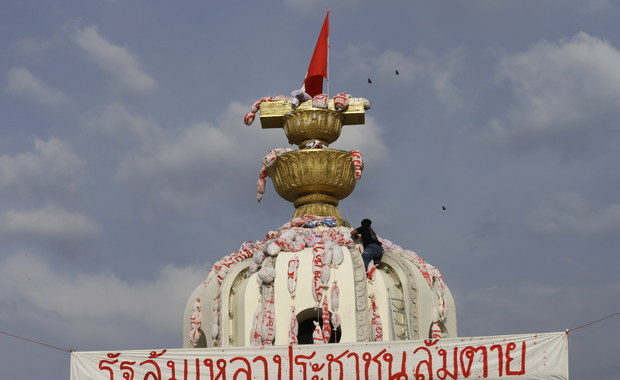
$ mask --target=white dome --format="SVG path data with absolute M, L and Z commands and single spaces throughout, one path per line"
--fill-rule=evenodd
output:
M 456 336 L 456 314 L 454 301 L 438 270 L 427 263 L 412 251 L 406 250 L 387 240 L 381 239 L 385 252 L 380 262 L 366 273 L 361 257 L 361 245 L 351 240 L 349 227 L 333 226 L 333 218 L 306 216 L 289 222 L 276 231 L 270 231 L 262 242 L 244 243 L 239 251 L 224 257 L 214 265 L 206 281 L 197 287 L 188 300 L 183 323 L 184 347 L 221 347 L 300 343 L 308 343 L 314 329 L 313 319 L 329 329 L 340 319 L 341 323 L 338 330 L 333 332 L 332 342 L 384 341 Z M 288 269 L 293 259 L 298 259 L 297 271 Z M 322 317 L 333 320 L 328 327 Z M 335 286 L 339 291 L 339 297 L 332 292 Z M 291 338 L 291 328 L 299 331 Z

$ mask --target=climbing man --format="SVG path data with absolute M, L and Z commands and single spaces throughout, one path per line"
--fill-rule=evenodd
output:
M 366 271 L 370 262 L 374 259 L 375 263 L 381 260 L 384 251 L 381 243 L 378 239 L 374 231 L 371 227 L 371 220 L 367 219 L 363 219 L 361 222 L 361 226 L 351 231 L 351 236 L 354 238 L 361 236 L 364 249 L 362 256 Z

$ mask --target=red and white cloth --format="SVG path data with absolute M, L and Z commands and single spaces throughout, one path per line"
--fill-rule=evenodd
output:
M 322 304 L 322 328 L 323 338 L 325 343 L 329 343 L 330 337 L 331 339 L 332 329 L 330 321 L 330 314 L 328 308 L 327 297 L 325 297 Z
M 341 325 L 341 320 L 338 312 L 334 311 L 333 312 L 331 318 L 333 328 L 336 329 Z
M 346 93 L 338 93 L 334 98 L 334 106 L 337 111 L 344 111 L 348 108 L 351 95 L 350 95 Z
M 323 332 L 320 325 L 318 321 L 313 321 L 315 328 L 313 334 L 313 343 L 316 344 L 325 344 L 324 339 Z
M 337 282 L 338 281 L 334 281 L 332 285 L 330 295 L 332 311 L 337 312 L 339 308 L 339 288 Z
M 252 346 L 260 346 L 262 343 L 261 333 L 262 329 L 263 308 L 262 304 L 259 303 L 254 313 L 253 320 L 252 328 L 250 332 L 250 339 Z
M 263 310 L 263 316 L 261 333 L 262 345 L 265 346 L 272 345 L 273 341 L 275 337 L 275 318 L 274 295 L 274 290 L 272 286 L 262 286 Z
M 352 163 L 354 167 L 354 172 L 356 180 L 357 180 L 361 179 L 364 166 L 361 154 L 358 150 L 352 150 L 350 151 L 351 155 Z
M 376 302 L 375 295 L 371 293 L 370 297 L 371 301 L 371 341 L 383 341 L 383 330 L 380 315 L 379 317 L 378 308 Z
M 367 275 L 368 278 L 371 282 L 375 280 L 376 278 L 377 269 L 375 265 L 374 264 L 374 260 L 371 260 L 371 261 L 368 266 Z
M 323 274 L 323 263 L 322 256 L 324 249 L 324 243 L 321 241 L 316 244 L 313 248 L 313 259 L 312 263 L 313 277 L 313 294 L 316 304 L 318 308 L 322 300 L 324 285 L 322 280 Z
M 196 300 L 193 306 L 193 311 L 191 317 L 191 328 L 189 334 L 189 338 L 193 346 L 196 347 L 201 336 L 201 332 L 200 330 L 202 321 L 201 308 L 201 302 L 200 298 L 196 298 Z
M 291 316 L 289 332 L 289 345 L 298 344 L 298 337 L 297 339 L 298 331 L 298 322 L 297 317 L 295 311 L 295 305 L 291 306 Z
M 319 95 L 315 95 L 312 99 L 312 107 L 324 109 L 328 109 L 328 95 L 326 94 L 317 94 Z
M 255 114 L 259 112 L 262 102 L 285 101 L 290 99 L 282 95 L 279 95 L 274 97 L 264 97 L 253 103 L 249 111 L 245 114 L 244 119 L 244 124 L 248 125 L 248 126 L 252 124 L 255 118 Z
M 295 293 L 296 289 L 298 273 L 299 260 L 296 255 L 293 259 L 289 260 L 288 266 L 288 270 L 287 279 L 288 290 L 292 297 L 295 297 Z

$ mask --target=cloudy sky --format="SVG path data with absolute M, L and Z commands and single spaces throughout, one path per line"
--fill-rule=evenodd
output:
M 347 126 L 334 148 L 361 150 L 367 168 L 354 193 L 339 208 L 352 225 L 369 216 L 381 236 L 415 252 L 440 269 L 457 302 L 459 336 L 564 331 L 620 311 L 620 148 L 620 4 L 610 0 L 475 0 L 450 1 L 288 0 L 237 3 L 205 1 L 100 0 L 43 2 L 7 0 L 0 7 L 0 330 L 71 350 L 173 348 L 182 346 L 182 310 L 191 290 L 205 278 L 212 262 L 289 221 L 294 209 L 268 186 L 263 202 L 257 204 L 255 186 L 261 159 L 272 147 L 289 147 L 282 130 L 261 130 L 259 122 L 248 128 L 241 121 L 252 103 L 263 96 L 286 95 L 300 87 L 327 7 L 331 10 L 330 93 L 344 92 L 373 101 L 364 126 Z M 611 318 L 569 334 L 571 378 L 604 380 L 617 379 L 620 318 Z M 69 378 L 69 354 L 0 334 L 0 368 L 7 379 Z

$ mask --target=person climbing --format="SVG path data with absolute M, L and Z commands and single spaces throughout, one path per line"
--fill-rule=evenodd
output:
M 351 235 L 353 238 L 357 238 L 361 236 L 362 242 L 364 249 L 362 256 L 366 271 L 370 262 L 374 259 L 375 263 L 381 260 L 384 251 L 382 245 L 374 231 L 371 227 L 372 221 L 369 219 L 363 219 L 361 222 L 361 226 L 351 231 Z

